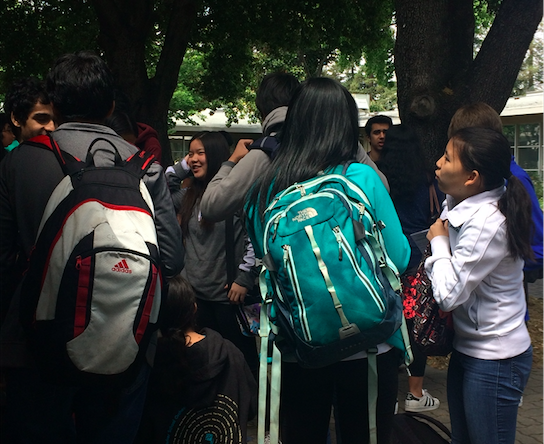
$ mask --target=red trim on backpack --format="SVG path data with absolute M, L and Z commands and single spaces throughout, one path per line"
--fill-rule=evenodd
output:
M 87 320 L 87 304 L 89 296 L 89 286 L 91 274 L 91 257 L 88 257 L 82 260 L 80 256 L 76 260 L 76 267 L 79 271 L 79 275 L 74 320 L 74 338 L 83 333 L 85 329 Z
M 38 135 L 27 140 L 26 142 L 37 143 L 44 145 L 52 150 L 56 152 L 63 165 L 67 164 L 63 156 L 60 148 L 57 143 L 54 139 L 48 135 Z M 72 154 L 72 156 L 75 160 L 80 162 L 81 160 L 77 157 Z M 53 145 L 50 143 L 53 142 Z
M 150 315 L 153 304 L 154 299 L 157 280 L 158 271 L 156 267 L 152 264 L 152 278 L 149 293 L 146 301 L 144 307 L 140 321 L 136 331 L 135 337 L 135 341 L 139 344 L 146 330 L 149 323 Z
M 150 162 L 154 162 L 154 156 L 152 156 L 148 158 L 144 163 L 141 169 L 144 170 L 145 170 L 147 166 Z
M 97 202 L 103 206 L 114 210 L 135 211 L 141 212 L 150 216 L 152 216 L 150 212 L 142 208 L 138 207 L 119 205 L 110 204 L 96 199 L 88 199 L 81 202 L 76 206 L 71 209 L 62 222 L 61 227 L 64 227 L 69 217 L 80 207 L 85 204 L 89 202 Z M 59 239 L 63 233 L 62 228 L 57 234 L 54 239 L 49 250 L 46 260 L 46 264 L 48 264 L 50 260 L 53 251 Z M 40 288 L 43 286 L 48 269 L 48 267 L 45 267 L 42 276 Z

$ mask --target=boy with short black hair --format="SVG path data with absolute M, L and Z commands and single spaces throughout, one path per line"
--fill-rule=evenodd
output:
M 10 117 L 15 129 L 15 134 L 19 142 L 23 142 L 31 138 L 39 135 L 43 135 L 54 130 L 56 126 L 54 120 L 53 110 L 45 86 L 43 82 L 33 77 L 28 77 L 13 82 L 11 88 L 7 94 L 4 106 L 5 111 Z
M 26 261 L 34 245 L 40 223 L 50 196 L 65 176 L 52 150 L 44 149 L 29 143 L 23 143 L 3 160 L 0 167 L 0 280 L 2 306 L 11 305 L 2 327 L 0 339 L 2 350 L 0 365 L 7 368 L 6 401 L 6 416 L 7 442 L 56 444 L 62 442 L 128 444 L 132 443 L 140 420 L 150 368 L 148 364 L 143 364 L 135 381 L 124 381 L 107 386 L 95 384 L 76 387 L 60 386 L 43 382 L 41 373 L 35 366 L 19 321 L 18 310 L 21 292 L 5 292 L 22 278 L 15 273 L 17 263 Z M 62 150 L 80 159 L 85 159 L 90 144 L 98 138 L 94 158 L 96 166 L 113 166 L 115 147 L 123 160 L 138 152 L 137 148 L 126 142 L 103 123 L 114 108 L 114 90 L 113 77 L 103 59 L 88 51 L 60 56 L 48 75 L 47 88 L 60 127 L 51 134 Z M 163 276 L 168 279 L 178 274 L 183 266 L 183 249 L 180 230 L 162 169 L 156 162 L 149 169 L 143 179 L 153 203 L 155 225 Z
M 366 123 L 365 130 L 370 146 L 370 150 L 368 154 L 372 161 L 377 162 L 380 160 L 381 151 L 383 147 L 387 130 L 393 125 L 392 119 L 390 117 L 382 115 L 378 115 L 370 118 Z

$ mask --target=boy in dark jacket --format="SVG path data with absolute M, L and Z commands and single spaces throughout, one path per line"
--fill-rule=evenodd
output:
M 6 425 L 9 433 L 6 442 L 15 443 L 132 443 L 137 430 L 143 404 L 150 365 L 143 365 L 137 379 L 128 387 L 123 385 L 71 387 L 54 385 L 43 382 L 29 352 L 19 320 L 20 285 L 14 293 L 2 292 L 2 306 L 10 306 L 1 330 L 1 365 L 7 368 L 7 391 Z M 139 151 L 103 124 L 114 108 L 114 91 L 113 78 L 106 64 L 97 56 L 88 52 L 65 55 L 59 58 L 48 75 L 47 88 L 59 128 L 51 134 L 62 150 L 80 159 L 85 159 L 90 143 L 97 138 L 107 139 L 96 143 L 95 166 L 113 165 L 114 151 L 111 144 L 116 147 L 123 160 Z M 51 194 L 64 176 L 54 152 L 24 143 L 3 159 L 0 169 L 0 283 L 2 290 L 19 283 L 20 275 L 14 272 L 17 263 L 25 263 L 33 247 L 44 210 Z M 153 164 L 143 179 L 153 202 L 155 225 L 159 247 L 163 276 L 168 279 L 178 274 L 183 265 L 183 249 L 180 230 L 162 169 L 158 164 Z

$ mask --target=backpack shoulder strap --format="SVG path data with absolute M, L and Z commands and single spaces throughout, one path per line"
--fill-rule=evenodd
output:
M 53 152 L 62 169 L 64 174 L 68 175 L 80 169 L 84 163 L 78 158 L 60 149 L 59 145 L 57 143 L 53 138 L 51 134 L 41 135 L 32 138 L 24 142 L 26 144 L 51 151 Z
M 141 178 L 145 175 L 155 160 L 155 157 L 152 153 L 140 150 L 139 151 L 130 156 L 124 163 L 124 167 L 130 171 L 134 174 Z
M 277 149 L 279 148 L 280 144 L 279 140 L 274 136 L 265 136 L 256 140 L 248 146 L 248 150 L 255 149 L 259 149 L 265 152 L 269 157 L 273 159 L 275 157 Z

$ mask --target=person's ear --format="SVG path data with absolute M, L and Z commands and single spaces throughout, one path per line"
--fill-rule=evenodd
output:
M 468 178 L 465 182 L 465 186 L 470 187 L 475 186 L 479 188 L 480 188 L 481 184 L 481 177 L 480 173 L 476 170 L 472 170 L 469 174 Z
M 106 116 L 106 119 L 110 117 L 113 113 L 115 108 L 115 100 L 114 102 L 113 100 L 112 105 Z
M 10 117 L 12 122 L 14 125 L 15 126 L 19 128 L 22 126 L 19 122 L 15 117 L 12 111 Z

